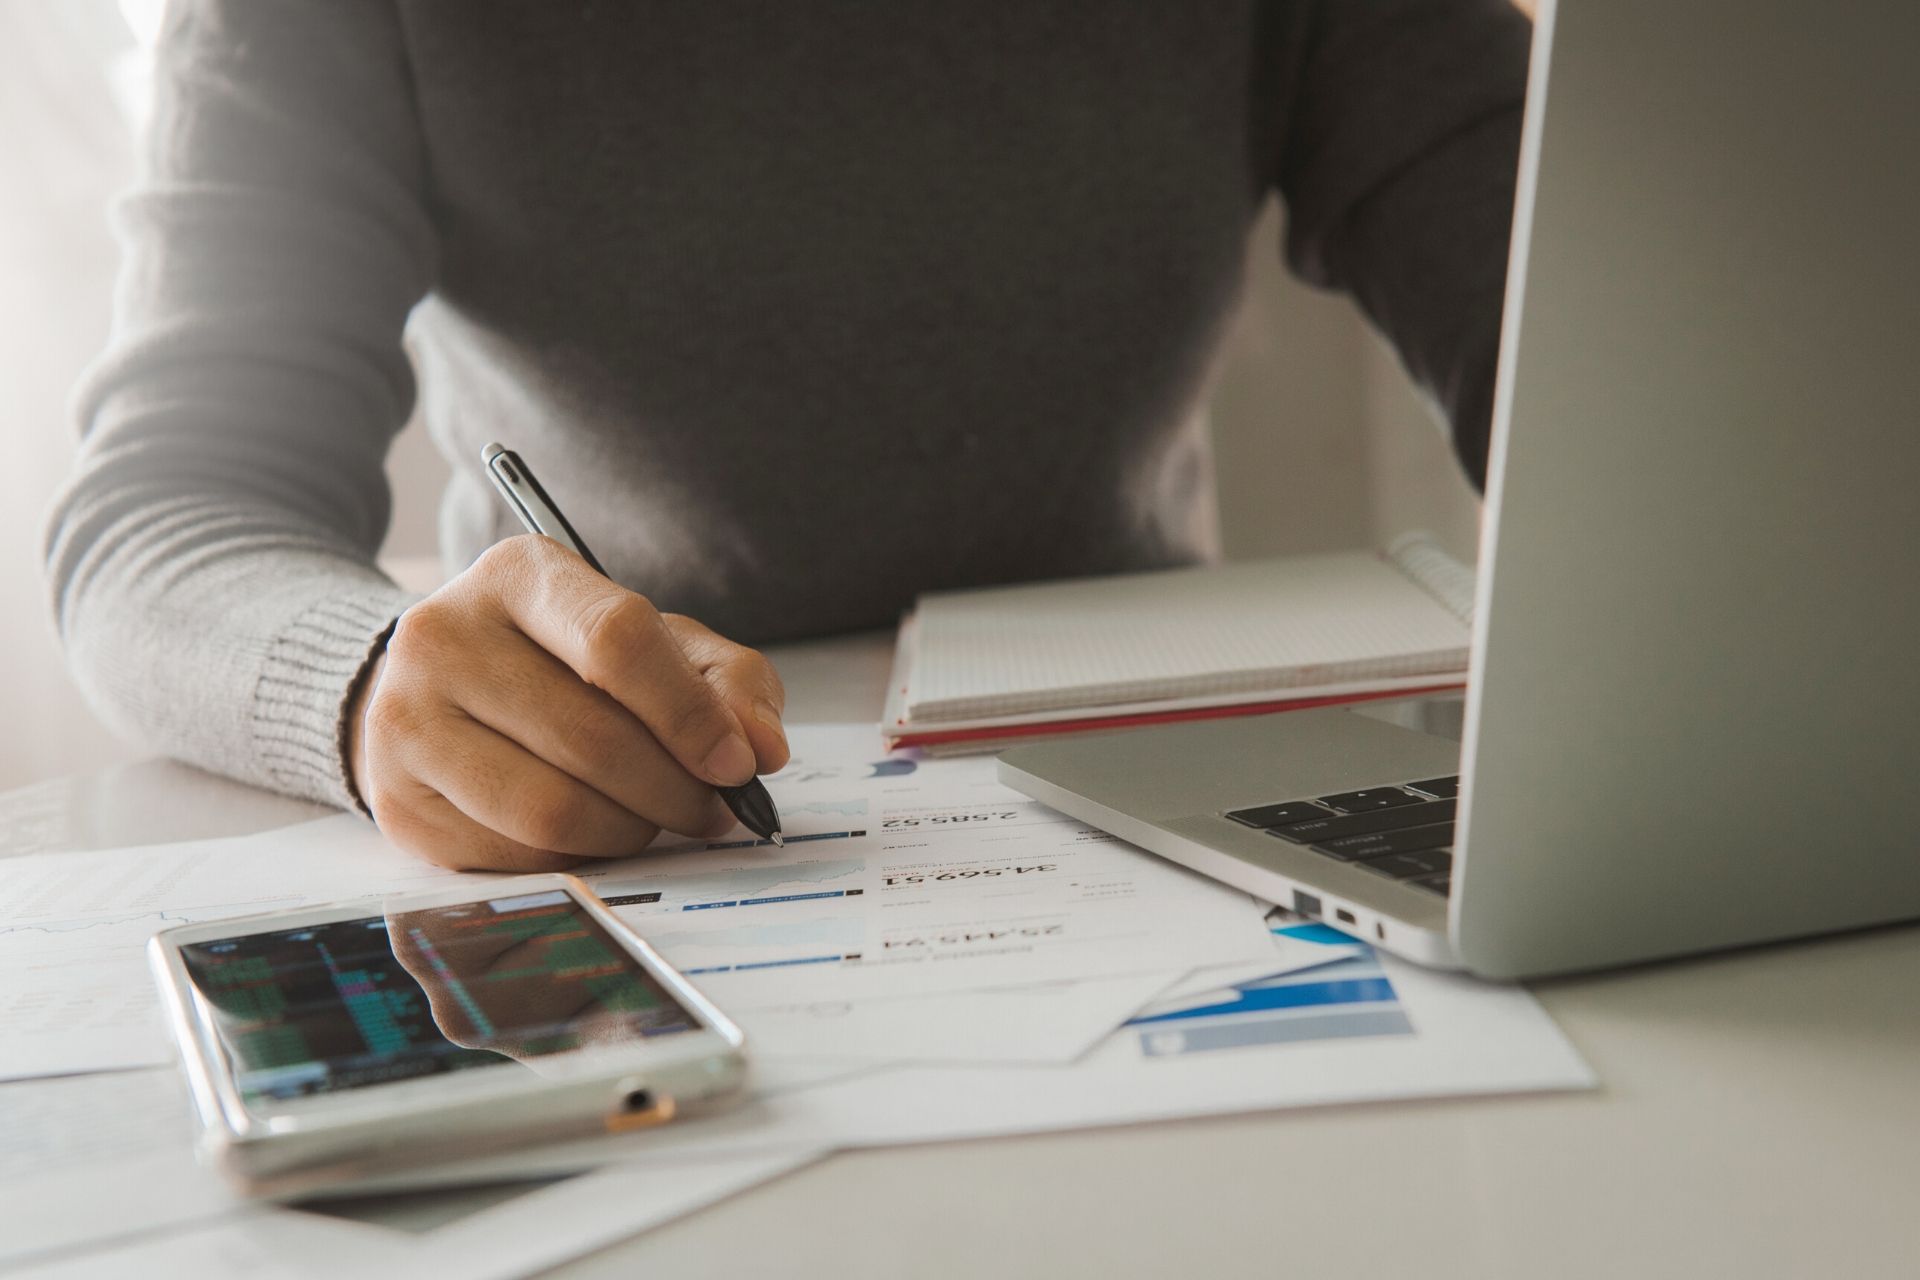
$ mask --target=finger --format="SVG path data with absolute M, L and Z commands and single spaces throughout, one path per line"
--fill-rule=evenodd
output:
M 775 667 L 762 653 L 722 637 L 694 619 L 674 614 L 664 614 L 663 623 L 693 665 L 738 718 L 754 748 L 759 772 L 770 773 L 785 767 L 791 756 L 783 724 L 786 691 Z
M 716 785 L 738 785 L 754 775 L 755 754 L 733 714 L 694 669 L 649 601 L 597 574 L 581 558 L 545 537 L 531 536 L 505 540 L 488 551 L 486 581 L 499 584 L 497 603 L 530 639 L 560 659 L 586 682 L 602 689 L 641 720 L 657 740 L 688 771 Z
M 528 849 L 590 857 L 620 857 L 640 852 L 658 833 L 659 828 L 525 750 L 520 745 L 463 714 L 455 712 L 437 718 L 430 732 L 418 735 L 401 744 L 402 762 L 409 772 L 475 822 Z
M 581 865 L 583 858 L 530 848 L 476 823 L 438 793 L 412 780 L 396 788 L 387 783 L 377 783 L 368 801 L 378 827 L 387 838 L 405 850 L 452 870 L 522 873 L 566 871 Z
M 501 638 L 489 659 L 489 672 L 442 691 L 460 710 L 632 813 L 665 829 L 696 836 L 711 833 L 726 815 L 712 787 L 692 775 L 660 745 L 641 722 L 603 691 L 587 684 L 560 661 L 518 632 Z

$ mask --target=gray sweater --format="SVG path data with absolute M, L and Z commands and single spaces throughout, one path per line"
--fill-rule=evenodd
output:
M 126 257 L 111 344 L 78 391 L 82 461 L 53 512 L 47 555 L 59 622 L 78 681 L 108 723 L 154 748 L 263 786 L 346 805 L 342 704 L 406 596 L 373 567 L 390 512 L 382 458 L 415 401 L 455 473 L 442 510 L 443 556 L 454 570 L 515 528 L 476 468 L 480 444 L 497 436 L 525 453 L 616 579 L 747 643 L 889 624 L 920 590 L 1178 564 L 1211 552 L 1210 461 L 1195 411 L 1239 289 L 1246 239 L 1262 202 L 1277 190 L 1287 209 L 1287 260 L 1307 280 L 1351 291 L 1446 411 L 1470 474 L 1483 467 L 1529 27 L 1503 0 L 1339 0 L 1258 5 L 1217 0 L 827 0 L 811 3 L 411 0 L 174 0 L 165 33 L 146 173 L 117 212 Z

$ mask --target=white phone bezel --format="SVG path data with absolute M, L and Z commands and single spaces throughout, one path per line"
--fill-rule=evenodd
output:
M 716 1092 L 738 1083 L 744 1071 L 741 1030 L 611 912 L 581 880 L 566 874 L 545 874 L 465 883 L 445 889 L 357 900 L 175 927 L 155 935 L 148 950 L 201 1119 L 219 1146 L 267 1142 L 277 1137 L 378 1127 L 389 1118 L 463 1109 L 488 1101 L 523 1100 L 546 1092 L 576 1100 L 600 1083 L 660 1080 L 712 1081 Z M 532 894 L 561 889 L 605 927 L 611 937 L 700 1021 L 702 1030 L 556 1056 L 536 1071 L 485 1067 L 290 1099 L 243 1099 L 211 1013 L 187 973 L 181 948 L 190 944 L 381 915 L 395 908 L 414 910 Z

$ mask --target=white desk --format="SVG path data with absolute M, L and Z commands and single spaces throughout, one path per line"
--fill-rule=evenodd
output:
M 1538 995 L 1601 1075 L 1598 1093 L 1289 1112 L 971 1143 L 847 1153 L 563 1269 L 567 1276 L 815 1275 L 873 1277 L 1147 1275 L 1410 1275 L 1460 1277 L 1920 1277 L 1920 928 L 1901 928 L 1539 986 Z M 0 854 L 152 842 L 257 831 L 322 812 L 168 763 L 147 762 L 0 794 Z M 794 721 L 875 719 L 890 654 L 887 636 L 777 649 Z

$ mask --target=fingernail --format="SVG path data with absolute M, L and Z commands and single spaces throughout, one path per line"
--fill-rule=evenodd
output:
M 779 713 L 767 702 L 757 702 L 753 705 L 752 714 L 756 720 L 774 734 L 785 747 L 786 737 Z
M 753 751 L 743 737 L 729 736 L 706 759 L 704 769 L 710 781 L 720 785 L 739 785 L 754 776 L 756 761 Z

